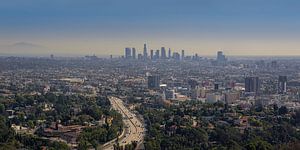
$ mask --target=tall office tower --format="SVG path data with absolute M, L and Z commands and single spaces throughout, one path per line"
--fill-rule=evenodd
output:
M 125 59 L 130 59 L 131 57 L 131 48 L 125 48 Z
M 217 62 L 220 63 L 224 63 L 226 60 L 226 58 L 222 51 L 218 51 L 217 54 Z
M 172 56 L 171 55 L 171 49 L 169 48 L 168 53 L 168 57 L 170 60 Z
M 278 81 L 278 93 L 281 94 L 285 94 L 287 91 L 287 76 L 279 76 Z
M 162 59 L 166 59 L 167 58 L 166 55 L 166 51 L 165 47 L 161 47 L 161 57 Z
M 159 89 L 160 87 L 160 76 L 158 75 L 151 75 L 153 76 L 148 76 L 148 88 L 151 89 Z
M 174 52 L 173 54 L 173 58 L 178 61 L 180 61 L 180 54 L 178 52 Z
M 157 59 L 161 58 L 160 57 L 159 54 L 159 50 L 156 50 L 154 58 Z
M 150 59 L 153 60 L 154 58 L 154 50 L 150 50 Z
M 214 90 L 219 90 L 219 83 L 215 83 L 214 86 Z
M 185 51 L 183 49 L 181 52 L 181 59 L 184 60 L 185 58 Z
M 199 57 L 197 53 L 196 53 L 194 57 L 194 60 L 199 60 Z
M 147 59 L 148 57 L 147 50 L 147 46 L 148 45 L 144 44 L 144 49 L 143 53 L 144 59 Z
M 245 92 L 252 92 L 257 94 L 259 91 L 260 86 L 259 83 L 259 78 L 257 77 L 246 77 L 245 80 Z
M 169 99 L 167 100 L 171 99 L 171 100 L 175 99 L 175 90 L 171 89 L 166 89 L 165 92 L 166 99 Z
M 222 51 L 218 51 L 217 54 L 217 60 L 218 60 L 222 59 L 223 53 Z
M 132 58 L 135 59 L 136 59 L 136 49 L 134 48 L 132 48 Z

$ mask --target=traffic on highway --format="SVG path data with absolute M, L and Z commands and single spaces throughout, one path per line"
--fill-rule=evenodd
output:
M 142 145 L 144 139 L 145 133 L 145 128 L 143 124 L 134 113 L 129 110 L 124 104 L 124 102 L 120 99 L 116 97 L 109 97 L 110 103 L 111 101 L 112 108 L 119 112 L 122 115 L 124 124 L 124 131 L 119 137 L 118 142 L 119 146 L 124 146 L 131 143 L 136 142 L 138 147 L 140 149 L 139 147 Z M 113 150 L 114 148 L 114 144 L 116 144 L 116 140 L 104 144 L 103 149 L 108 150 Z

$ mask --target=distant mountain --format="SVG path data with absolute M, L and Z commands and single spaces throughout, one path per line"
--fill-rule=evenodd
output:
M 0 45 L 0 55 L 26 55 L 24 56 L 33 55 L 33 56 L 40 55 L 44 55 L 48 53 L 49 53 L 49 49 L 46 47 L 41 45 L 25 42 L 17 42 L 19 43 L 15 43 L 8 45 Z
M 17 42 L 19 43 L 15 43 L 10 46 L 22 48 L 39 48 L 44 47 L 36 44 L 24 42 Z

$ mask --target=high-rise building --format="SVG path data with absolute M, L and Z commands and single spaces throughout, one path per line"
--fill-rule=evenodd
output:
M 150 50 L 150 59 L 153 60 L 154 58 L 154 50 Z
M 147 50 L 147 46 L 148 45 L 144 44 L 144 49 L 143 53 L 144 59 L 147 59 L 148 57 Z
M 219 83 L 215 83 L 214 86 L 214 90 L 219 90 Z
M 131 48 L 125 48 L 125 59 L 130 59 L 131 57 Z
M 156 50 L 154 58 L 157 59 L 161 58 L 160 57 L 159 54 L 159 50 Z
M 218 51 L 217 54 L 217 62 L 220 63 L 225 63 L 226 62 L 226 58 L 222 51 Z
M 174 59 L 179 61 L 180 59 L 180 54 L 178 52 L 174 52 L 173 55 L 173 57 Z
M 160 76 L 158 75 L 151 75 L 153 76 L 148 76 L 148 88 L 151 89 L 159 89 L 160 87 Z
M 222 51 L 218 51 L 217 54 L 217 60 L 221 60 L 223 56 L 223 52 Z
M 171 89 L 173 90 L 169 89 L 166 89 L 165 92 L 166 99 L 171 100 L 175 99 L 175 90 Z
M 279 76 L 278 81 L 278 93 L 281 94 L 285 94 L 287 91 L 287 76 Z
M 168 57 L 170 60 L 172 56 L 171 55 L 171 49 L 169 48 L 168 53 Z
M 257 77 L 246 77 L 245 80 L 245 92 L 249 92 L 253 93 L 252 92 L 257 94 L 259 91 L 260 87 L 259 78 Z
M 162 59 L 166 59 L 167 58 L 166 55 L 166 51 L 165 47 L 161 47 L 161 57 Z
M 132 48 L 132 58 L 135 59 L 136 59 L 136 49 L 134 48 Z
M 181 52 L 181 59 L 184 60 L 185 56 L 185 51 L 183 49 Z
M 193 58 L 191 59 L 198 61 L 200 58 L 197 53 L 193 56 Z

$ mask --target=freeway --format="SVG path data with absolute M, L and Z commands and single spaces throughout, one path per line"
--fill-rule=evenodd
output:
M 118 142 L 120 146 L 125 146 L 126 144 L 130 144 L 135 141 L 140 145 L 142 144 L 144 139 L 145 133 L 145 128 L 143 124 L 137 117 L 134 113 L 133 113 L 126 107 L 121 99 L 114 97 L 109 97 L 110 103 L 111 101 L 112 108 L 119 112 L 122 115 L 124 124 L 125 126 L 125 131 L 119 138 Z M 114 145 L 116 141 L 114 140 L 115 141 L 111 141 L 103 145 L 103 149 L 108 150 L 113 150 L 113 145 Z

